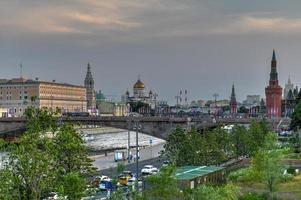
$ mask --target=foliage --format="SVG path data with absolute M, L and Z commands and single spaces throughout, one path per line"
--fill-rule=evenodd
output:
M 294 130 L 295 131 L 297 131 L 299 127 L 300 129 L 301 127 L 301 103 L 299 100 L 299 102 L 295 107 L 294 111 L 292 115 L 291 120 L 290 128 Z M 299 94 L 301 94 L 300 92 Z
M 1 182 L 1 189 L 4 184 L 6 196 L 2 199 L 16 199 L 14 195 L 18 195 L 18 199 L 28 199 L 32 200 L 44 198 L 51 192 L 62 190 L 77 197 L 73 199 L 78 199 L 79 193 L 74 192 L 73 194 L 70 191 L 77 187 L 76 190 L 80 192 L 86 185 L 83 176 L 93 171 L 91 160 L 87 159 L 87 153 L 83 141 L 71 125 L 63 125 L 60 129 L 57 125 L 57 119 L 52 116 L 57 113 L 51 110 L 30 108 L 25 112 L 27 121 L 27 131 L 22 136 L 18 145 L 10 148 L 9 157 L 9 163 L 0 173 L 0 180 L 5 180 L 5 182 Z M 6 192 L 13 189 L 13 193 Z M 52 133 L 52 137 L 49 137 L 49 133 Z M 75 182 L 77 183 L 75 187 Z
M 83 192 L 85 191 L 86 184 L 85 180 L 79 173 L 75 172 L 70 172 L 63 177 L 63 180 L 61 184 L 60 191 L 61 189 L 60 194 L 61 192 L 62 196 L 67 196 L 69 200 L 75 200 L 79 199 L 83 196 Z
M 252 160 L 251 169 L 253 170 L 254 174 L 254 179 L 259 180 L 266 184 L 267 187 L 272 196 L 274 194 L 272 193 L 276 190 L 276 186 L 279 182 L 283 173 L 283 166 L 281 162 L 281 154 L 278 150 L 277 152 L 276 143 L 277 139 L 275 134 L 273 133 L 269 133 L 266 137 L 265 143 L 263 147 L 257 152 Z
M 290 174 L 294 175 L 295 173 L 295 168 L 294 168 L 290 166 L 287 170 L 287 173 Z
M 260 122 L 252 121 L 249 130 L 242 126 L 235 126 L 230 133 L 220 127 L 213 130 L 205 130 L 199 131 L 194 127 L 187 131 L 182 128 L 178 127 L 170 134 L 165 145 L 165 150 L 162 155 L 179 166 L 186 165 L 218 165 L 232 158 L 238 158 L 242 156 L 253 156 L 264 144 L 265 138 L 269 131 L 265 122 Z
M 245 194 L 240 197 L 239 196 L 239 200 L 266 200 L 267 198 L 262 195 L 261 195 L 254 193 L 249 193 Z
M 157 174 L 146 178 L 146 182 L 147 186 L 145 190 L 143 195 L 145 198 L 150 197 L 152 197 L 150 199 L 162 200 L 171 199 L 176 199 L 180 198 L 182 194 L 180 192 L 178 188 L 176 179 L 174 177 L 175 170 L 175 166 L 169 166 L 164 168 Z
M 249 113 L 249 111 L 245 106 L 241 106 L 240 108 L 239 106 L 238 113 Z
M 185 199 L 202 200 L 238 200 L 239 192 L 239 188 L 233 185 L 229 184 L 224 186 L 218 187 L 211 186 L 205 185 L 203 185 L 198 188 L 193 190 L 192 193 Z
M 117 173 L 119 173 L 123 172 L 125 168 L 124 164 L 120 163 L 118 163 L 117 166 Z

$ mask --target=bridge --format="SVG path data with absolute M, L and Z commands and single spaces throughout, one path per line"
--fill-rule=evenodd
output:
M 71 117 L 73 118 L 61 117 L 57 120 L 62 123 L 66 123 L 66 122 L 83 126 L 87 125 L 92 126 L 100 126 L 113 127 L 122 129 L 126 129 L 135 130 L 134 124 L 137 123 L 141 126 L 140 132 L 157 137 L 163 139 L 167 139 L 168 135 L 176 126 L 180 126 L 184 128 L 189 128 L 193 125 L 201 129 L 208 128 L 213 128 L 222 125 L 238 124 L 239 125 L 246 125 L 250 124 L 252 120 L 260 121 L 263 119 L 253 118 L 193 118 L 161 117 L 110 117 L 91 116 L 87 117 Z M 0 138 L 10 141 L 15 139 L 19 137 L 25 130 L 26 119 L 22 117 L 20 118 L 0 118 Z M 287 118 L 283 119 L 265 119 L 271 128 L 275 130 L 279 129 L 279 127 L 288 126 L 291 121 Z

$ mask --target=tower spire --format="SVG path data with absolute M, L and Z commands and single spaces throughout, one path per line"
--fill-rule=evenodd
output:
M 278 85 L 278 80 L 277 65 L 275 50 L 273 50 L 273 53 L 271 63 L 271 67 L 270 78 L 269 85 Z
M 273 50 L 272 61 L 276 61 L 276 56 L 274 48 Z
M 237 112 L 237 104 L 235 91 L 234 82 L 232 85 L 232 89 L 230 103 L 230 110 L 231 114 L 236 114 Z

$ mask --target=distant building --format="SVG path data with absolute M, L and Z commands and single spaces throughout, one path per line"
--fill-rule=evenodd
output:
M 231 95 L 230 102 L 229 106 L 230 104 L 230 113 L 233 114 L 237 114 L 237 104 L 235 91 L 234 84 L 232 86 L 232 90 Z
M 124 103 L 120 103 L 104 101 L 97 101 L 97 106 L 98 112 L 100 116 L 128 116 L 128 108 L 126 104 Z
M 257 106 L 260 105 L 260 100 L 261 102 L 260 95 L 247 95 L 246 100 L 243 101 L 243 106 L 244 106 L 248 108 L 253 106 Z
M 133 86 L 133 95 L 130 95 L 130 92 L 127 90 L 125 94 L 123 95 L 122 100 L 125 102 L 141 102 L 147 104 L 151 109 L 155 109 L 156 104 L 158 95 L 153 91 L 151 89 L 146 95 L 145 88 L 145 84 L 140 80 L 140 76 L 137 81 Z
M 291 80 L 289 76 L 288 81 L 285 85 L 283 96 L 285 100 L 286 99 L 288 94 L 291 89 L 293 93 L 294 89 L 294 85 L 291 81 Z
M 78 86 L 65 83 L 58 83 L 54 80 L 51 82 L 43 81 L 39 81 L 37 77 L 36 80 L 26 79 L 22 77 L 8 80 L 6 79 L 0 79 L 0 108 L 8 109 L 8 115 L 13 116 L 22 116 L 24 112 L 27 107 L 32 106 L 39 108 L 59 109 L 63 112 L 86 112 L 87 101 L 86 100 L 86 88 L 82 86 Z
M 282 115 L 285 117 L 291 117 L 294 111 L 294 109 L 296 105 L 296 99 L 293 93 L 293 90 L 289 90 L 288 94 L 287 94 L 285 99 L 282 100 L 282 111 L 283 111 Z
M 87 71 L 84 83 L 86 90 L 87 108 L 88 111 L 93 113 L 94 111 L 95 113 L 96 105 L 95 95 L 94 84 L 94 80 L 92 75 L 91 68 L 90 64 L 88 63 L 87 67 Z
M 277 64 L 275 52 L 274 50 L 273 53 L 271 64 L 271 68 L 269 85 L 265 88 L 266 98 L 266 109 L 267 115 L 269 118 L 276 117 L 281 117 L 282 111 L 281 113 L 282 101 L 282 89 L 278 82 Z

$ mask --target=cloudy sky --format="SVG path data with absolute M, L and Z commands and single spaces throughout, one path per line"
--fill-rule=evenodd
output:
M 264 88 L 268 80 L 272 50 L 276 49 L 280 82 L 283 86 L 289 75 L 296 84 L 301 85 L 301 65 L 300 61 L 301 49 L 301 0 L 295 0 L 145 0 L 0 0 L 0 60 L 1 78 L 10 78 L 19 76 L 19 63 L 23 63 L 24 75 L 28 78 L 38 77 L 45 80 L 55 79 L 61 82 L 67 82 L 75 84 L 83 84 L 87 62 L 91 63 L 95 81 L 95 89 L 100 89 L 111 98 L 118 98 L 127 88 L 131 89 L 139 74 L 148 88 L 157 91 L 160 97 L 172 103 L 180 89 L 188 89 L 189 99 L 211 99 L 213 93 L 218 93 L 222 99 L 230 96 L 232 82 L 235 83 L 239 101 L 243 100 L 247 94 L 264 94 Z

